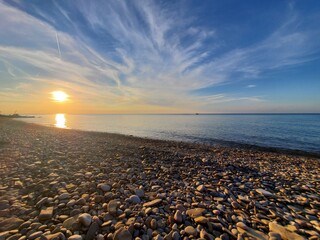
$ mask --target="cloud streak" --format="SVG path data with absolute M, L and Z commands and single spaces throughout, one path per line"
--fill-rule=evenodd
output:
M 56 36 L 57 46 L 60 58 L 61 58 L 61 54 L 60 45 L 57 32 L 56 31 L 56 35 L 54 36 Z

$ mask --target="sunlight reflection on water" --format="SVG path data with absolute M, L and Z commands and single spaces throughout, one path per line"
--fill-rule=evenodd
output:
M 50 126 L 62 129 L 74 129 L 90 131 L 107 132 L 169 140 L 200 142 L 212 144 L 221 144 L 227 142 L 257 145 L 260 146 L 294 149 L 319 153 L 320 133 L 320 115 L 316 114 L 298 115 L 273 114 L 242 115 L 240 114 L 228 115 L 146 115 L 83 115 L 61 114 L 56 114 L 52 115 L 40 115 L 34 118 L 23 118 L 18 120 Z
M 55 127 L 60 128 L 66 128 L 66 121 L 65 114 L 56 114 L 55 117 Z

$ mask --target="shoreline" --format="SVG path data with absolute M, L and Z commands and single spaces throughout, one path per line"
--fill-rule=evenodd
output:
M 318 239 L 320 235 L 320 178 L 318 172 L 320 165 L 319 158 L 254 149 L 237 148 L 142 138 L 117 134 L 53 128 L 35 124 L 0 118 L 0 208 L 0 239 L 118 239 L 199 239 L 273 239 L 284 239 L 286 235 L 293 239 Z
M 216 147 L 235 148 L 239 148 L 256 151 L 269 152 L 288 154 L 290 155 L 306 157 L 314 158 L 318 158 L 320 162 L 320 152 L 315 152 L 296 149 L 283 148 L 279 147 L 271 147 L 252 144 L 243 143 L 239 142 L 215 139 L 206 139 L 200 142 L 196 141 L 163 139 L 157 138 L 143 137 L 126 134 L 107 132 L 94 131 L 77 129 L 66 128 L 62 130 L 67 130 L 85 132 L 102 134 L 121 135 L 119 136 L 138 138 L 136 139 L 141 139 L 153 141 L 162 141 L 167 142 L 191 144 L 208 146 L 209 147 Z M 34 124 L 37 126 L 52 128 L 57 128 L 54 126 L 36 123 L 32 123 L 21 121 L 28 124 Z M 16 119 L 11 119 L 14 121 Z M 248 114 L 243 114 L 246 115 Z

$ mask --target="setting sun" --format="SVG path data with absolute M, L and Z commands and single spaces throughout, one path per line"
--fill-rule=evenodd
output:
M 52 93 L 51 91 L 52 97 L 52 99 L 57 102 L 64 102 L 68 100 L 69 96 L 69 95 L 62 91 L 53 91 Z

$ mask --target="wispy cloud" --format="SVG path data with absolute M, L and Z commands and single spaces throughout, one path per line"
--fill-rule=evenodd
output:
M 61 58 L 61 53 L 59 40 L 57 32 L 56 31 L 56 35 L 54 36 L 56 36 L 57 46 L 60 58 Z
M 246 88 L 255 88 L 257 86 L 252 84 L 251 85 L 247 85 Z

